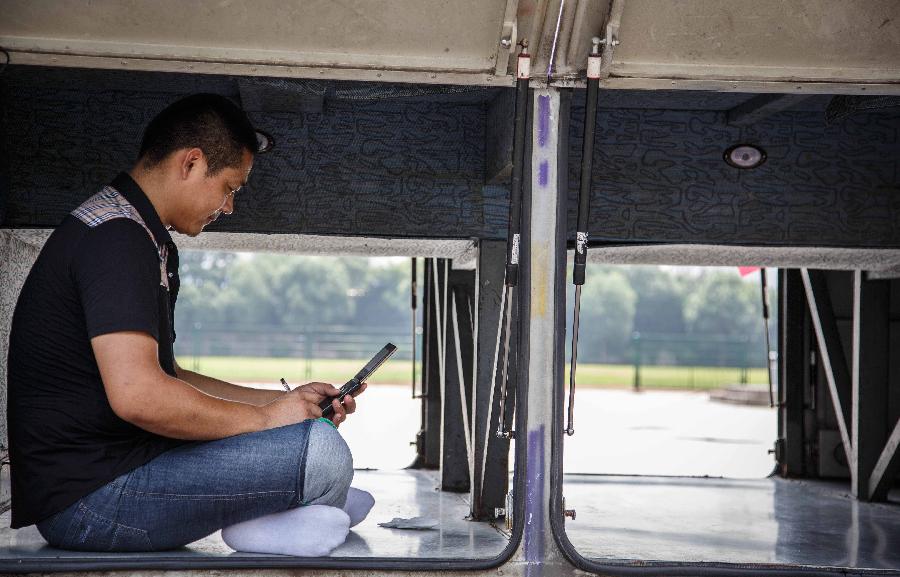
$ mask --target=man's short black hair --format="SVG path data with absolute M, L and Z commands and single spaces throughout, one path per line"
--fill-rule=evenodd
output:
M 159 113 L 146 127 L 142 141 L 139 157 L 147 166 L 155 166 L 171 153 L 184 148 L 200 148 L 206 156 L 208 165 L 207 174 L 212 175 L 227 167 L 240 167 L 244 149 L 256 154 L 258 146 L 257 135 L 244 111 L 224 96 L 213 94 L 196 94 L 177 101 Z

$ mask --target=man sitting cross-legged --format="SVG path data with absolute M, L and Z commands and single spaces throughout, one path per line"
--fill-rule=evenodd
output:
M 8 370 L 8 406 L 12 480 L 12 528 L 34 524 L 51 545 L 67 549 L 98 551 L 150 551 L 177 548 L 228 526 L 227 541 L 238 549 L 306 555 L 325 554 L 344 540 L 351 521 L 365 515 L 372 503 L 360 492 L 346 505 L 353 473 L 351 452 L 336 428 L 357 406 L 350 396 L 343 405 L 334 400 L 332 420 L 321 419 L 320 402 L 339 392 L 327 383 L 309 383 L 287 393 L 236 386 L 177 367 L 173 353 L 173 317 L 179 285 L 177 251 L 168 229 L 194 236 L 221 215 L 233 212 L 236 194 L 247 181 L 257 150 L 257 135 L 243 111 L 222 96 L 198 95 L 180 100 L 164 110 L 147 126 L 136 165 L 75 209 L 50 236 L 22 289 L 11 328 Z

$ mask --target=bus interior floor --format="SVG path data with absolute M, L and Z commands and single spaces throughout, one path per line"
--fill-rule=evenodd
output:
M 860 502 L 850 494 L 849 481 L 799 480 L 774 477 L 751 479 L 704 477 L 660 477 L 642 476 L 566 475 L 563 482 L 566 507 L 576 509 L 576 520 L 566 520 L 566 534 L 580 555 L 600 563 L 660 561 L 682 563 L 774 564 L 900 570 L 900 490 L 892 490 L 886 503 Z
M 469 521 L 468 495 L 439 491 L 437 471 L 411 470 L 355 470 L 353 486 L 373 493 L 376 503 L 366 519 L 351 530 L 346 542 L 330 553 L 332 558 L 367 558 L 414 559 L 428 558 L 451 559 L 483 559 L 497 556 L 506 546 L 509 539 L 502 522 L 497 524 Z M 107 562 L 133 561 L 139 556 L 148 567 L 158 562 L 170 567 L 182 560 L 188 566 L 202 560 L 233 559 L 245 567 L 252 564 L 254 559 L 272 558 L 291 559 L 284 556 L 266 555 L 233 551 L 223 542 L 220 531 L 177 550 L 147 553 L 88 553 L 51 548 L 40 535 L 35 526 L 14 530 L 9 528 L 10 512 L 6 511 L 0 517 L 0 573 L 10 570 L 21 571 L 27 566 L 47 567 L 57 563 L 65 563 L 69 570 L 81 565 L 86 568 Z M 388 522 L 397 517 L 405 519 L 420 517 L 435 521 L 434 529 L 409 530 L 380 527 L 379 523 Z M 8 476 L 4 474 L 4 483 L 8 483 Z
M 757 479 L 566 474 L 562 485 L 567 507 L 577 510 L 576 520 L 566 519 L 566 536 L 580 555 L 597 563 L 630 564 L 647 562 L 793 565 L 886 570 L 900 568 L 900 491 L 894 489 L 885 503 L 864 503 L 851 497 L 848 481 L 795 480 L 772 477 Z M 502 523 L 494 524 L 468 521 L 468 495 L 439 491 L 436 470 L 356 470 L 353 486 L 372 492 L 377 501 L 369 515 L 330 556 L 332 562 L 341 559 L 487 559 L 499 555 L 510 539 Z M 33 526 L 17 530 L 9 529 L 9 511 L 0 515 L 0 573 L 42 570 L 108 568 L 137 561 L 143 567 L 230 566 L 232 562 L 243 567 L 281 565 L 291 557 L 235 552 L 225 545 L 218 532 L 178 550 L 149 553 L 86 553 L 49 548 Z M 389 529 L 378 525 L 396 518 L 426 517 L 437 522 L 432 530 Z

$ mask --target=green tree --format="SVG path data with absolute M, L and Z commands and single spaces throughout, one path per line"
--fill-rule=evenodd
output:
M 582 291 L 579 338 L 579 358 L 589 362 L 623 362 L 626 357 L 629 340 L 632 333 L 637 297 L 626 276 L 619 270 L 603 266 L 590 272 Z M 568 299 L 569 304 L 574 300 L 574 289 L 570 285 Z M 571 327 L 571 317 L 567 322 Z M 568 312 L 570 318 L 572 313 Z
M 685 302 L 685 314 L 690 332 L 694 334 L 721 335 L 751 339 L 762 335 L 760 293 L 758 284 L 744 281 L 735 271 L 716 271 L 703 273 L 696 281 L 693 289 L 688 295 Z
M 346 323 L 353 317 L 355 304 L 352 299 L 347 299 L 348 274 L 341 260 L 322 257 L 303 257 L 269 254 L 263 254 L 237 263 L 224 289 L 223 304 L 227 303 L 230 309 L 225 312 L 225 320 L 233 322 L 288 327 L 303 327 Z
M 634 321 L 634 330 L 643 334 L 681 334 L 686 332 L 684 313 L 684 302 L 687 290 L 684 275 L 679 275 L 656 266 L 624 267 L 624 272 L 637 296 Z
M 229 274 L 236 261 L 236 255 L 232 253 L 186 250 L 179 253 L 180 260 L 179 269 L 181 283 L 176 310 L 176 328 L 184 328 L 196 322 L 220 322 L 224 319 L 222 311 L 226 308 L 223 292 L 227 286 Z
M 357 294 L 355 322 L 362 326 L 378 327 L 403 325 L 410 317 L 410 266 L 408 261 L 382 266 L 369 266 L 366 275 L 365 282 L 361 284 L 362 290 Z
M 183 251 L 181 261 L 182 287 L 179 298 L 177 321 L 181 327 L 198 322 L 207 325 L 257 325 L 277 327 L 310 327 L 353 323 L 359 326 L 397 326 L 406 322 L 409 314 L 409 260 L 375 263 L 370 259 L 358 257 L 313 257 L 294 255 L 261 254 L 239 257 L 232 253 L 201 251 Z
M 760 288 L 758 282 L 741 278 L 735 270 L 722 271 L 709 271 L 696 279 L 695 288 L 687 297 L 685 312 L 690 332 L 694 335 L 716 339 L 715 343 L 703 344 L 693 352 L 699 357 L 695 362 L 701 364 L 765 366 L 764 331 L 762 317 Z

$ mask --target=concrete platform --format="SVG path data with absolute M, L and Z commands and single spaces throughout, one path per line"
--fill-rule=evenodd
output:
M 708 478 L 567 475 L 563 486 L 568 508 L 576 508 L 578 518 L 566 521 L 567 536 L 581 555 L 596 562 L 653 561 L 688 563 L 770 564 L 900 570 L 900 494 L 894 491 L 888 504 L 859 503 L 850 497 L 847 483 L 787 480 L 774 478 L 745 480 Z M 422 471 L 357 471 L 354 485 L 373 492 L 379 500 L 368 518 L 352 531 L 346 543 L 335 550 L 327 561 L 444 559 L 448 561 L 491 558 L 499 554 L 509 541 L 502 526 L 466 521 L 468 506 L 462 495 L 436 491 L 436 474 Z M 42 567 L 95 568 L 100 564 L 128 563 L 140 559 L 146 567 L 184 568 L 211 561 L 239 563 L 244 568 L 294 559 L 282 556 L 238 553 L 225 546 L 218 532 L 179 550 L 147 554 L 110 554 L 61 551 L 48 547 L 33 526 L 15 531 L 8 528 L 9 512 L 0 516 L 0 574 L 22 570 L 23 563 Z M 428 516 L 440 520 L 435 531 L 409 531 L 381 528 L 377 524 L 398 517 Z
M 769 391 L 768 385 L 762 384 L 732 384 L 720 389 L 711 390 L 709 394 L 710 400 L 741 405 L 760 406 L 769 406 L 770 402 Z M 777 391 L 773 391 L 773 395 L 777 396 Z
M 702 393 L 603 391 L 580 391 L 575 437 L 565 439 L 565 495 L 568 508 L 576 508 L 577 520 L 567 520 L 566 533 L 581 555 L 597 561 L 629 560 L 710 563 L 767 563 L 900 570 L 900 494 L 893 492 L 891 504 L 861 504 L 850 497 L 848 482 L 801 481 L 770 478 L 738 479 L 772 469 L 772 456 L 767 454 L 776 417 L 772 409 L 713 403 Z M 326 561 L 350 560 L 485 559 L 498 555 L 509 541 L 503 527 L 467 521 L 467 495 L 439 492 L 436 472 L 396 470 L 412 458 L 408 442 L 417 428 L 415 406 L 406 387 L 377 387 L 365 395 L 359 413 L 341 429 L 354 453 L 357 466 L 382 466 L 381 470 L 356 470 L 354 485 L 374 493 L 378 502 L 370 515 Z M 33 527 L 15 531 L 8 528 L 9 512 L 0 515 L 0 574 L 21 569 L 22 562 L 90 564 L 134 561 L 135 555 L 73 553 L 49 548 Z M 246 567 L 292 558 L 232 552 L 217 533 L 180 550 L 146 555 L 146 562 L 177 569 L 208 561 L 235 561 Z M 436 531 L 417 532 L 380 528 L 378 523 L 397 517 L 429 516 L 441 520 Z M 732 477 L 643 476 L 632 473 L 699 471 Z
M 851 498 L 847 482 L 807 481 L 774 478 L 743 480 L 734 479 L 567 475 L 563 484 L 567 507 L 577 509 L 576 521 L 566 520 L 566 531 L 570 540 L 582 556 L 598 561 L 625 560 L 747 564 L 752 563 L 900 570 L 900 494 L 893 492 L 890 503 L 863 503 Z
M 508 543 L 508 536 L 501 527 L 466 520 L 469 508 L 464 495 L 437 491 L 437 475 L 430 471 L 401 471 L 356 471 L 353 485 L 374 494 L 377 502 L 366 520 L 352 530 L 346 542 L 332 552 L 331 557 L 346 558 L 390 558 L 394 559 L 437 558 L 452 560 L 489 558 L 498 555 Z M 13 530 L 9 528 L 10 512 L 0 514 L 0 574 L 18 570 L 22 560 L 32 563 L 38 562 L 45 566 L 60 563 L 89 566 L 101 563 L 143 558 L 149 563 L 186 566 L 203 559 L 226 559 L 240 561 L 243 566 L 273 558 L 291 559 L 289 557 L 235 552 L 224 543 L 219 532 L 181 549 L 165 552 L 133 554 L 107 553 L 89 553 L 57 550 L 48 546 L 34 526 Z M 433 517 L 439 521 L 435 530 L 415 531 L 382 528 L 377 525 L 397 517 L 411 518 L 417 516 Z

